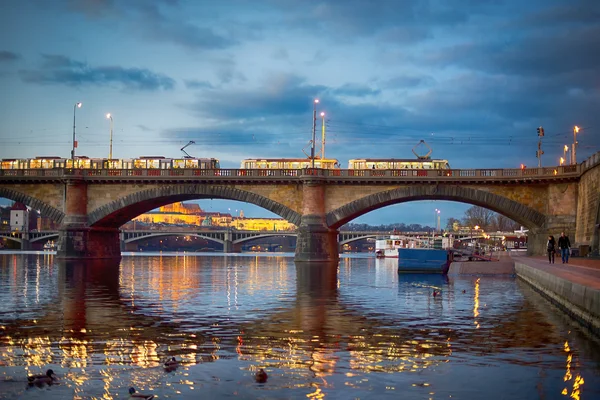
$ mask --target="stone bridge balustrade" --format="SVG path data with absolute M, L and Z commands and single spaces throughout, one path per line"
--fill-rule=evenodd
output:
M 451 200 L 481 206 L 510 217 L 529 229 L 529 253 L 543 254 L 547 235 L 566 231 L 576 245 L 586 245 L 597 251 L 600 220 L 600 152 L 578 165 L 523 169 L 384 170 L 255 170 L 233 169 L 207 170 L 84 170 L 61 169 L 45 170 L 0 170 L 0 196 L 25 203 L 61 224 L 59 242 L 59 257 L 82 257 L 95 258 L 119 256 L 119 227 L 133 217 L 163 205 L 178 201 L 197 199 L 231 199 L 255 204 L 273 212 L 298 226 L 298 240 L 296 255 L 298 261 L 338 261 L 338 230 L 344 224 L 368 212 L 388 205 L 419 200 Z M 227 240 L 235 247 L 234 240 Z

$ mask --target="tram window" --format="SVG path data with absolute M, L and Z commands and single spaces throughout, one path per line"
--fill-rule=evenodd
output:
M 120 160 L 108 160 L 107 163 L 108 168 L 111 169 L 121 169 L 122 167 L 122 161 Z
M 17 169 L 18 167 L 18 161 L 16 160 L 12 161 L 2 161 L 2 165 L 1 163 L 2 169 Z
M 159 163 L 159 168 L 164 169 L 170 169 L 171 165 L 171 160 L 167 160 L 169 159 L 165 160 L 160 160 Z
M 185 160 L 185 168 L 198 168 L 199 161 L 196 159 L 189 159 Z
M 53 167 L 53 161 L 55 160 L 47 159 L 41 159 L 41 168 L 48 169 L 54 168 Z
M 37 159 L 34 159 L 30 160 L 29 168 L 35 169 L 40 168 L 41 168 L 41 160 Z
M 160 166 L 160 160 L 156 159 L 151 159 L 153 160 L 146 160 L 147 162 L 147 168 L 150 169 L 158 169 Z
M 147 166 L 146 160 L 141 160 L 138 159 L 134 160 L 134 168 L 138 168 L 145 169 Z

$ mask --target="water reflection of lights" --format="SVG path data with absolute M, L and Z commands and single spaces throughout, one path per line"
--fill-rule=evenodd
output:
M 474 296 L 474 303 L 473 314 L 475 319 L 474 324 L 475 324 L 477 329 L 481 328 L 479 323 L 476 319 L 479 315 L 479 292 L 480 278 L 476 278 L 478 279 L 475 281 Z
M 573 379 L 572 371 L 571 370 L 571 366 L 573 355 L 567 340 L 564 345 L 564 350 L 567 354 L 566 367 L 566 371 L 562 381 L 566 382 Z M 581 386 L 585 383 L 583 378 L 579 375 L 576 375 L 573 381 L 573 385 L 571 393 L 568 397 L 578 400 L 580 399 L 581 391 Z M 566 387 L 562 390 L 561 394 L 565 396 L 569 394 L 568 390 Z

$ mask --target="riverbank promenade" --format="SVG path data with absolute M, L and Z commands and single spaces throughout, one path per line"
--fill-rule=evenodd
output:
M 549 264 L 546 257 L 513 256 L 517 276 L 526 282 L 564 311 L 595 333 L 600 336 L 600 260 L 583 258 L 570 258 L 568 264 L 563 264 L 560 257 L 555 258 L 555 264 Z
M 569 264 L 563 264 L 559 255 L 557 255 L 554 264 L 549 264 L 547 257 L 537 256 L 533 257 L 519 256 L 512 256 L 516 263 L 521 262 L 529 266 L 540 270 L 577 284 L 595 289 L 600 290 L 600 259 L 581 258 L 577 257 L 569 257 Z

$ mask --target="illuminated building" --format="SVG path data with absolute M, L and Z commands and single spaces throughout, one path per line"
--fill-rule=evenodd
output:
M 175 225 L 179 224 L 209 227 L 216 227 L 231 228 L 239 230 L 280 231 L 296 230 L 296 226 L 286 220 L 279 218 L 246 218 L 242 210 L 239 217 L 232 217 L 230 213 L 212 212 L 207 212 L 202 210 L 198 204 L 180 202 L 160 207 L 158 211 L 154 211 L 146 213 L 134 218 L 135 221 L 152 224 L 164 224 Z

